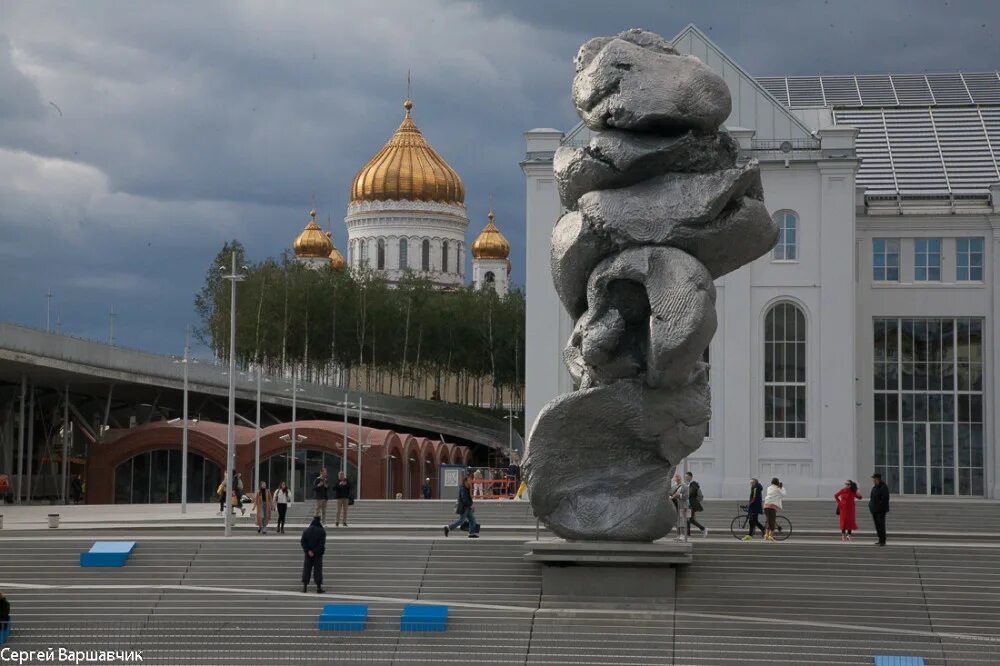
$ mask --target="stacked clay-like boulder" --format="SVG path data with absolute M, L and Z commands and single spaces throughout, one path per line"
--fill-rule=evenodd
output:
M 548 402 L 531 429 L 525 472 L 534 512 L 556 535 L 571 539 L 650 541 L 664 536 L 676 522 L 676 511 L 669 497 L 670 480 L 677 462 L 700 447 L 710 415 L 708 367 L 700 360 L 717 328 L 713 280 L 757 258 L 773 248 L 779 231 L 766 211 L 757 162 L 737 165 L 738 146 L 720 126 L 730 114 L 731 100 L 726 83 L 695 57 L 680 54 L 657 34 L 633 29 L 612 37 L 594 38 L 583 45 L 577 56 L 572 98 L 584 123 L 596 133 L 587 147 L 558 149 L 553 164 L 565 213 L 552 231 L 552 273 L 556 291 L 576 324 L 563 356 L 578 389 Z

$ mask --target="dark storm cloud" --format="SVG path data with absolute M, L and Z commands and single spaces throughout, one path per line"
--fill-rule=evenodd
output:
M 323 220 L 332 215 L 335 242 L 343 250 L 346 234 L 342 222 L 351 177 L 400 124 L 407 69 L 412 71 L 415 120 L 430 141 L 464 178 L 470 219 L 470 240 L 484 226 L 489 194 L 493 194 L 498 223 L 511 240 L 515 282 L 524 282 L 524 185 L 518 162 L 523 156 L 523 131 L 535 126 L 570 128 L 575 120 L 568 94 L 574 51 L 589 36 L 641 25 L 671 37 L 692 21 L 753 74 L 995 69 L 1000 61 L 1000 48 L 993 36 L 999 11 L 993 3 L 879 1 L 875 2 L 590 2 L 551 0 L 543 2 L 357 1 L 284 4 L 247 2 L 90 3 L 0 3 L 0 227 L 0 318 L 44 326 L 45 289 L 52 286 L 66 331 L 105 337 L 110 303 L 120 312 L 116 335 L 124 344 L 174 352 L 192 318 L 191 301 L 213 256 L 226 238 L 241 238 L 254 258 L 279 255 L 305 223 L 313 194 Z

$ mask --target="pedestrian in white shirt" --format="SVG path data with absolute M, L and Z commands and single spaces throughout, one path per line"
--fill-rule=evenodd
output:
M 278 513 L 277 530 L 278 533 L 285 533 L 285 523 L 287 508 L 293 502 L 286 482 L 281 482 L 280 486 L 273 494 L 273 499 Z
M 765 541 L 774 541 L 773 534 L 776 528 L 776 522 L 777 512 L 782 509 L 782 500 L 786 493 L 782 483 L 777 477 L 771 479 L 771 483 L 765 491 L 764 502 L 764 508 L 767 529 L 764 536 Z

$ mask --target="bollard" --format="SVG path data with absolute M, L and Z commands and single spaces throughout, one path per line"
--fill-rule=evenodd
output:
M 60 520 L 60 514 L 48 514 L 48 524 L 49 528 L 58 528 Z

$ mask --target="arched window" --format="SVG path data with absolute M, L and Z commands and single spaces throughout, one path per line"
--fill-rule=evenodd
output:
M 365 254 L 365 242 L 363 239 L 358 241 L 358 258 L 357 265 L 360 267 L 364 267 L 367 262 Z
M 385 243 L 384 239 L 380 238 L 377 241 L 377 270 L 385 270 Z
M 489 285 L 492 285 L 495 281 L 495 274 L 491 271 L 487 271 L 484 276 L 484 282 Z
M 463 247 L 463 243 L 459 242 L 456 249 L 456 263 L 457 271 L 460 275 L 464 273 L 464 265 L 462 253 Z
M 777 439 L 802 438 L 806 437 L 806 328 L 804 314 L 795 304 L 785 302 L 774 305 L 766 314 L 764 325 L 764 437 Z
M 449 268 L 448 243 L 447 241 L 442 241 L 442 272 L 447 273 Z
M 398 266 L 400 270 L 405 270 L 408 266 L 408 246 L 407 239 L 404 238 L 399 240 L 399 264 Z
M 422 242 L 421 255 L 421 267 L 423 271 L 430 271 L 430 243 L 428 239 L 424 239 Z
M 773 218 L 779 229 L 779 237 L 776 245 L 773 251 L 773 258 L 776 260 L 797 260 L 797 227 L 798 217 L 794 212 L 787 210 L 783 210 L 774 214 Z
M 181 449 L 160 449 L 140 453 L 119 464 L 114 471 L 114 502 L 118 504 L 139 503 L 160 503 L 181 502 L 182 454 Z M 188 500 L 196 503 L 215 502 L 215 490 L 222 478 L 221 470 L 215 463 L 195 452 L 189 452 L 187 474 Z

